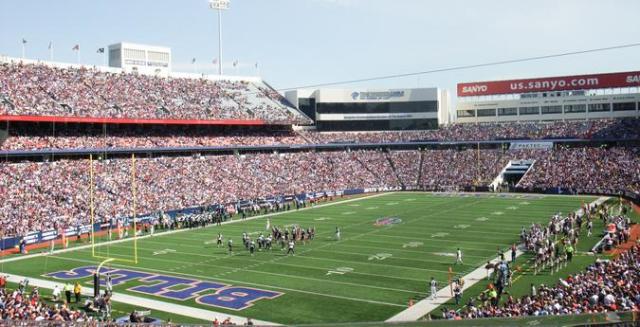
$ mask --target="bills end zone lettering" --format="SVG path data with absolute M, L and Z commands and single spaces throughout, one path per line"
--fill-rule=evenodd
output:
M 285 294 L 284 293 L 244 287 L 237 287 L 215 282 L 204 281 L 149 273 L 125 269 L 116 269 L 102 268 L 101 274 L 110 273 L 112 277 L 112 286 L 120 285 L 132 281 L 151 283 L 147 285 L 141 285 L 129 288 L 128 291 L 183 301 L 195 298 L 196 303 L 233 310 L 243 310 L 252 306 L 256 300 L 273 299 Z M 69 280 L 85 278 L 92 276 L 97 266 L 84 266 L 68 271 L 61 271 L 46 274 L 42 276 L 63 280 Z M 100 284 L 105 284 L 103 279 Z

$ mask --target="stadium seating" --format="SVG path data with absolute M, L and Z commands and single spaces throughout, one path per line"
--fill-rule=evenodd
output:
M 554 138 L 565 139 L 575 138 L 600 140 L 604 139 L 625 140 L 640 140 L 640 122 L 636 119 L 621 119 L 544 123 L 513 123 L 481 125 L 455 125 L 443 127 L 437 130 L 421 131 L 340 133 L 305 131 L 295 132 L 240 130 L 231 131 L 212 127 L 187 125 L 176 127 L 160 125 L 87 125 L 77 124 L 49 126 L 11 125 L 8 131 L 8 139 L 3 143 L 0 138 L 0 150 L 74 149 L 100 148 L 105 146 L 122 148 L 143 147 L 179 147 L 257 145 L 285 145 L 340 143 L 388 143 L 422 141 L 468 141 L 512 139 L 526 139 L 533 140 Z
M 452 187 L 487 186 L 510 159 L 536 159 L 536 164 L 520 183 L 523 188 L 545 188 L 558 186 L 584 192 L 615 192 L 625 190 L 640 194 L 640 147 L 619 147 L 610 149 L 592 148 L 562 148 L 554 151 L 532 150 L 458 150 L 364 151 L 308 152 L 181 157 L 138 158 L 136 182 L 138 189 L 136 200 L 139 213 L 148 213 L 225 203 L 276 195 L 368 188 L 418 188 L 428 190 L 447 190 Z M 7 236 L 63 226 L 75 226 L 89 221 L 89 160 L 82 159 L 44 162 L 3 163 L 0 167 L 0 195 L 4 200 L 0 206 L 0 222 Z M 131 193 L 131 161 L 126 158 L 94 161 L 96 193 L 96 215 L 100 220 L 129 215 L 133 197 Z
M 573 121 L 497 123 L 469 124 L 456 124 L 442 127 L 436 130 L 391 132 L 302 132 L 316 143 L 377 143 L 427 141 L 478 141 L 501 140 L 513 140 L 524 139 L 528 140 L 549 139 L 631 139 L 635 140 L 640 139 L 640 121 L 636 119 L 601 119 L 603 120 Z
M 509 297 L 505 303 L 496 305 L 488 301 L 484 303 L 470 302 L 460 313 L 450 310 L 443 313 L 447 319 L 465 319 L 495 317 L 543 316 L 554 315 L 579 314 L 591 314 L 604 312 L 627 311 L 637 310 L 638 303 L 637 290 L 640 277 L 636 268 L 640 263 L 640 247 L 636 245 L 612 260 L 598 260 L 586 268 L 586 270 L 562 279 L 555 285 L 540 285 L 536 293 L 517 298 Z
M 260 83 L 221 81 L 212 81 L 204 79 L 174 78 L 164 78 L 139 74 L 109 73 L 94 69 L 78 68 L 60 68 L 42 64 L 15 64 L 5 63 L 0 65 L 0 115 L 74 117 L 109 118 L 213 120 L 235 119 L 240 120 L 259 120 L 272 124 L 309 123 L 309 119 L 297 111 L 284 105 L 281 97 L 274 97 L 277 92 L 269 91 L 268 87 Z

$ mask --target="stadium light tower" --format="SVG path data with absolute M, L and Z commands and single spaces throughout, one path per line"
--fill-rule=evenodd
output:
M 217 10 L 218 14 L 219 40 L 219 56 L 218 61 L 219 75 L 223 75 L 222 64 L 222 11 L 228 9 L 229 9 L 230 0 L 209 0 L 209 7 L 214 10 Z

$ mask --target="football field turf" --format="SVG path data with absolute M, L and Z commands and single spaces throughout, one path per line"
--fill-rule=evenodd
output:
M 548 222 L 551 215 L 560 212 L 565 213 L 579 209 L 582 202 L 592 202 L 595 197 L 578 197 L 531 195 L 449 195 L 414 192 L 385 194 L 271 216 L 271 224 L 280 227 L 298 225 L 304 228 L 315 226 L 317 235 L 313 241 L 296 245 L 296 256 L 287 256 L 274 241 L 273 251 L 261 251 L 252 256 L 242 247 L 241 234 L 247 231 L 255 240 L 261 231 L 266 234 L 267 218 L 262 218 L 138 239 L 138 264 L 117 261 L 105 267 L 119 270 L 134 277 L 114 286 L 114 291 L 132 295 L 284 324 L 372 321 L 383 321 L 406 308 L 410 299 L 420 300 L 426 296 L 428 280 L 433 276 L 443 288 L 447 282 L 447 272 L 450 266 L 456 275 L 463 275 L 496 256 L 497 248 L 507 250 L 518 238 L 521 227 L 536 222 Z M 99 264 L 103 260 L 92 257 L 91 248 L 86 248 L 2 264 L 5 273 L 62 281 L 46 274 Z M 105 257 L 132 259 L 132 241 L 96 247 L 96 252 Z M 465 264 L 454 265 L 456 248 L 462 249 Z M 227 296 L 205 296 L 223 288 L 231 288 Z M 218 231 L 224 235 L 224 247 L 217 248 L 215 241 Z M 234 301 L 234 296 L 241 298 L 246 295 L 260 297 L 250 302 Z M 226 246 L 228 238 L 234 239 L 234 254 L 229 256 Z M 342 229 L 341 241 L 336 240 L 334 234 L 336 226 Z M 81 277 L 85 287 L 90 288 L 91 277 Z M 180 322 L 180 316 L 175 315 L 174 322 Z

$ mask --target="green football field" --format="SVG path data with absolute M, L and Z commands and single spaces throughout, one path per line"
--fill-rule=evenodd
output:
M 266 237 L 267 218 L 260 218 L 160 235 L 138 239 L 138 264 L 116 261 L 105 268 L 132 270 L 150 276 L 147 281 L 132 279 L 113 287 L 115 292 L 283 324 L 328 323 L 366 321 L 383 321 L 404 310 L 410 299 L 420 300 L 426 296 L 428 281 L 433 275 L 443 287 L 448 279 L 447 272 L 450 266 L 456 275 L 463 275 L 495 257 L 498 247 L 505 250 L 518 241 L 520 228 L 535 222 L 547 222 L 550 216 L 558 212 L 566 213 L 578 209 L 582 202 L 592 202 L 595 197 L 577 197 L 530 195 L 459 195 L 451 196 L 414 192 L 375 195 L 271 216 L 271 225 L 282 226 L 316 227 L 316 238 L 306 244 L 296 244 L 296 256 L 287 256 L 276 243 L 272 251 L 261 251 L 252 256 L 242 247 L 241 234 L 247 231 L 254 239 L 263 231 Z M 3 273 L 60 281 L 46 274 L 99 264 L 103 260 L 93 257 L 89 248 L 2 264 Z M 205 282 L 233 287 L 253 289 L 268 295 L 237 308 L 229 308 L 224 297 L 211 301 L 196 297 L 216 292 L 204 290 L 185 300 L 178 300 L 168 296 L 166 292 L 182 290 L 196 282 Z M 103 244 L 95 249 L 98 255 L 129 260 L 133 258 L 132 241 L 115 244 Z M 172 278 L 182 279 L 183 283 L 169 286 L 158 292 L 131 290 L 136 287 L 159 284 Z M 456 248 L 463 250 L 465 265 L 454 265 Z M 218 232 L 223 233 L 225 246 L 218 248 L 214 242 Z M 234 243 L 234 253 L 230 256 L 225 245 L 230 237 Z M 342 229 L 341 241 L 336 240 L 334 234 L 336 226 Z M 84 277 L 81 282 L 90 289 L 91 277 Z M 176 315 L 173 322 L 181 322 L 181 315 Z

